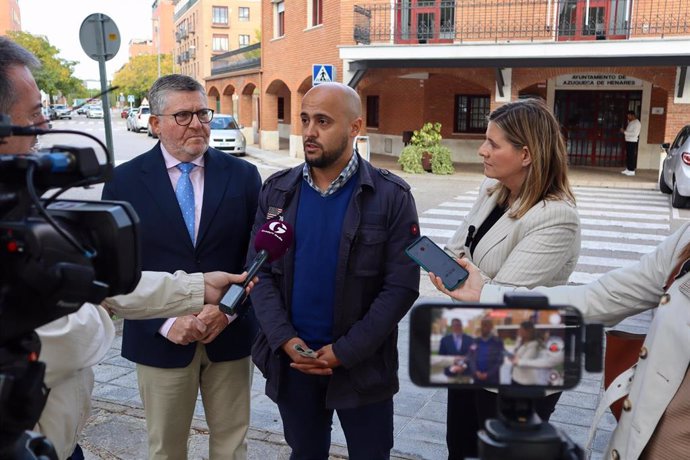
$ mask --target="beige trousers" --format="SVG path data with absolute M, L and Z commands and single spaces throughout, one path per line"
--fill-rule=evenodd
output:
M 250 419 L 250 392 L 253 366 L 249 357 L 234 361 L 218 362 L 209 361 L 203 344 L 198 343 L 194 358 L 187 367 L 166 369 L 137 364 L 137 371 L 139 390 L 144 406 L 148 433 L 149 459 L 162 460 L 186 460 L 191 423 L 198 394 L 200 391 L 209 430 L 209 454 L 211 460 L 227 459 L 246 460 L 247 456 L 246 436 Z

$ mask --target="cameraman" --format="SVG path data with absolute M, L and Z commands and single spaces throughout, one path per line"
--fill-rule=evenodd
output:
M 246 275 L 233 275 L 221 272 L 202 274 L 144 272 L 134 293 L 107 299 L 103 303 L 108 312 L 102 307 L 86 303 L 75 313 L 60 318 L 37 329 L 42 346 L 39 359 L 46 364 L 45 383 L 51 391 L 36 428 L 54 444 L 59 458 L 82 459 L 83 455 L 77 445 L 77 439 L 90 413 L 90 400 L 94 379 L 91 367 L 99 362 L 110 348 L 115 332 L 109 313 L 132 319 L 160 317 L 171 317 L 200 312 L 205 304 L 218 304 L 226 285 L 243 282 Z M 30 52 L 5 37 L 0 37 L 0 113 L 10 115 L 13 125 L 42 127 L 47 120 L 42 115 L 41 96 L 30 69 L 39 67 L 40 63 Z M 17 154 L 30 153 L 36 146 L 36 136 L 11 136 L 0 140 L 0 154 Z
M 636 365 L 628 371 L 632 374 L 623 386 L 627 395 L 619 422 L 612 435 L 605 457 L 615 459 L 687 458 L 690 446 L 690 307 L 690 225 L 686 224 L 667 238 L 651 253 L 645 254 L 637 264 L 612 271 L 590 284 L 579 286 L 538 287 L 532 291 L 547 295 L 550 303 L 558 305 L 572 305 L 580 309 L 588 321 L 614 324 L 629 316 L 657 307 Z M 478 269 L 466 259 L 457 261 L 471 273 L 464 285 L 451 292 L 445 289 L 440 278 L 430 274 L 430 278 L 436 287 L 456 300 L 475 303 L 479 301 L 491 303 L 502 302 L 504 294 L 517 289 L 511 286 L 485 285 Z M 518 287 L 517 291 L 528 291 Z

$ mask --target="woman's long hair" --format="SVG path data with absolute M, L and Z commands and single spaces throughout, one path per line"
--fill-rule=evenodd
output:
M 570 187 L 567 175 L 567 153 L 564 139 L 559 124 L 552 113 L 541 99 L 523 99 L 502 105 L 491 113 L 488 119 L 502 129 L 508 141 L 516 148 L 521 149 L 527 146 L 531 159 L 526 178 L 520 190 L 516 207 L 510 210 L 509 217 L 519 218 L 540 201 L 547 200 L 565 200 L 575 204 L 575 198 Z M 502 184 L 498 184 L 489 191 L 490 194 L 495 192 L 499 193 L 497 203 L 507 206 L 510 190 Z

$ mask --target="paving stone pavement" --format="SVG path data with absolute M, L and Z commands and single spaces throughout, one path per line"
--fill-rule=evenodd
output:
M 88 459 L 146 459 L 146 432 L 142 406 L 138 393 L 134 365 L 120 356 L 121 338 L 119 334 L 105 360 L 95 368 L 96 382 L 93 398 L 93 412 L 80 442 Z M 445 437 L 446 390 L 419 388 L 411 383 L 407 374 L 409 317 L 401 321 L 399 338 L 401 391 L 395 397 L 395 414 L 394 418 L 395 444 L 392 459 L 447 459 Z M 282 425 L 276 406 L 263 394 L 264 379 L 256 370 L 252 390 L 251 426 L 248 435 L 248 455 L 251 460 L 288 459 L 290 452 L 282 435 Z M 571 391 L 564 392 L 551 421 L 580 445 L 584 444 L 600 394 L 601 375 L 585 373 L 578 387 Z M 624 178 L 616 171 L 599 168 L 578 168 L 571 171 L 571 182 L 580 185 L 597 185 L 646 188 L 650 189 L 656 187 L 657 173 L 641 171 L 635 178 Z M 204 421 L 203 407 L 198 399 L 189 441 L 189 459 L 208 459 L 208 429 Z M 594 442 L 594 460 L 601 457 L 615 423 L 612 415 L 607 413 L 601 423 Z M 282 153 L 272 153 L 249 148 L 248 155 L 259 161 L 289 166 L 300 162 Z M 331 459 L 347 458 L 344 435 L 335 417 Z M 651 320 L 651 312 L 625 320 L 621 327 L 631 331 L 645 332 Z M 442 295 L 435 290 L 426 277 L 422 277 L 420 301 L 440 299 Z M 395 158 L 375 155 L 371 162 L 399 173 Z M 458 175 L 469 174 L 481 175 L 481 168 L 476 165 L 457 166 Z

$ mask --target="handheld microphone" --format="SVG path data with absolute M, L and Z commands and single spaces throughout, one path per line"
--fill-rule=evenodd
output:
M 250 265 L 246 270 L 248 274 L 246 280 L 241 284 L 235 284 L 231 285 L 228 291 L 223 297 L 220 302 L 219 307 L 221 311 L 229 315 L 233 315 L 238 314 L 239 307 L 243 304 L 246 298 L 246 294 L 245 290 L 250 281 L 254 278 L 263 264 L 267 262 L 271 263 L 285 255 L 292 243 L 293 239 L 293 231 L 290 225 L 285 222 L 278 220 L 269 220 L 260 228 L 255 237 L 254 243 L 254 247 L 257 253 L 254 259 Z

